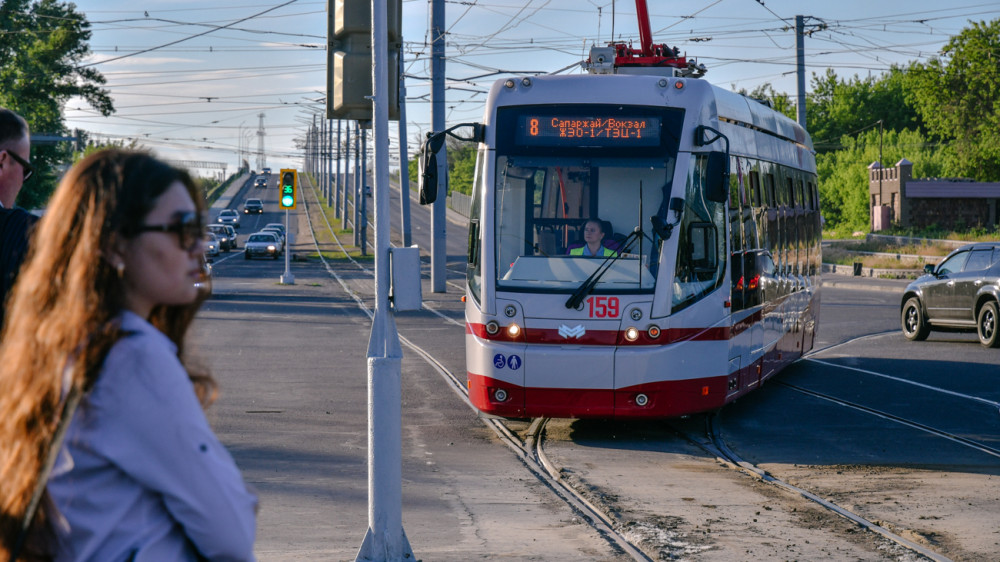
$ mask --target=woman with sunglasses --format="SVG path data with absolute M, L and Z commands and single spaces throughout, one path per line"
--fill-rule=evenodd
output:
M 64 404 L 76 395 L 83 396 L 71 417 L 45 488 L 45 496 L 24 543 L 21 559 L 90 560 L 253 560 L 256 498 L 247 488 L 233 460 L 211 430 L 202 411 L 215 397 L 213 378 L 185 363 L 184 336 L 201 301 L 195 284 L 202 273 L 202 199 L 190 177 L 144 153 L 112 149 L 93 154 L 72 168 L 61 182 L 35 232 L 29 256 L 14 288 L 0 352 L 0 519 L 3 560 L 18 541 L 18 530 L 42 470 Z

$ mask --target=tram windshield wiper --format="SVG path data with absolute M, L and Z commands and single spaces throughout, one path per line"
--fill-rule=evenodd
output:
M 632 245 L 643 236 L 641 228 L 637 226 L 632 233 L 630 233 L 622 243 L 616 253 L 606 258 L 602 263 L 574 292 L 565 304 L 566 308 L 571 309 L 575 309 L 582 303 L 583 299 L 591 293 L 596 285 L 606 272 L 610 269 L 611 265 L 619 259 L 630 250 Z

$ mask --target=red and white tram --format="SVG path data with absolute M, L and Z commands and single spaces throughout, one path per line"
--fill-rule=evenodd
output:
M 491 87 L 482 126 L 477 127 L 478 157 L 470 224 L 466 311 L 466 349 L 468 386 L 472 403 L 485 414 L 507 417 L 634 418 L 671 417 L 716 409 L 753 389 L 813 347 L 819 307 L 820 221 L 814 153 L 806 130 L 766 105 L 693 77 L 701 70 L 663 45 L 648 45 L 648 30 L 641 53 L 620 44 L 592 50 L 588 75 L 528 77 L 500 80 Z M 578 250 L 604 230 L 598 252 Z

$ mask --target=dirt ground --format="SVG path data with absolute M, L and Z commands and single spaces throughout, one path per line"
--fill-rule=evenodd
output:
M 553 419 L 546 428 L 544 452 L 568 482 L 612 516 L 621 530 L 654 559 L 708 562 L 740 560 L 873 560 L 914 561 L 926 558 L 811 502 L 725 464 L 695 444 L 659 426 L 608 425 L 606 429 L 594 424 Z M 866 466 L 774 465 L 759 466 L 774 476 L 833 502 L 951 560 L 994 561 L 1000 558 L 1000 527 L 996 525 L 1000 493 L 998 478 L 990 475 Z

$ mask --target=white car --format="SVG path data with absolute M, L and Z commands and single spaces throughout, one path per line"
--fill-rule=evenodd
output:
M 277 259 L 281 251 L 281 243 L 275 233 L 269 233 L 259 232 L 250 235 L 244 245 L 244 257 L 248 260 L 254 257 L 270 257 Z
M 220 252 L 220 243 L 215 234 L 211 232 L 207 232 L 204 239 L 205 253 L 206 257 L 217 257 Z
M 218 223 L 231 225 L 235 229 L 239 229 L 240 225 L 240 215 L 234 209 L 225 209 L 219 212 L 217 219 Z

